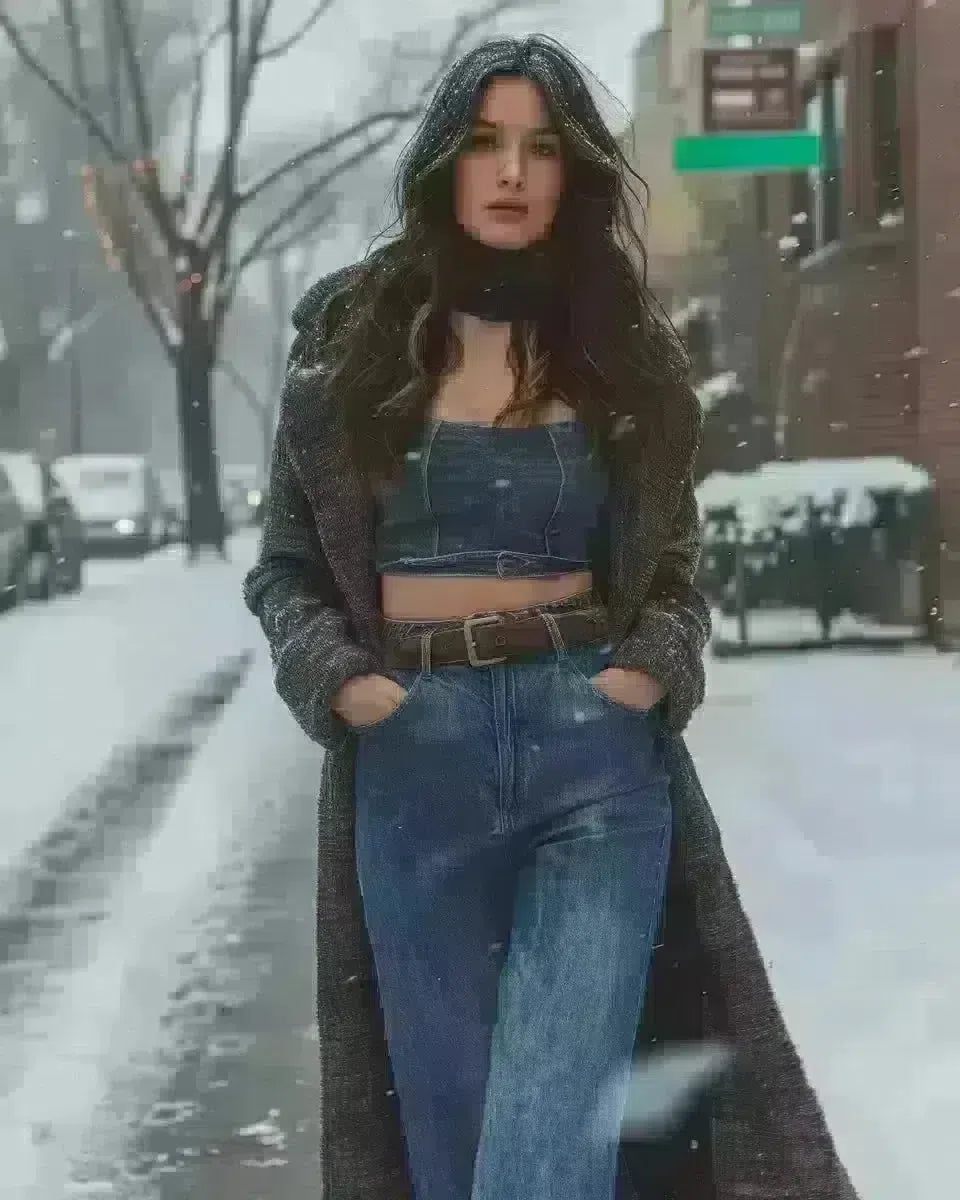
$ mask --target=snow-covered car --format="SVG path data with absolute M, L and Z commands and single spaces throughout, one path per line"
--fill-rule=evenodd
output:
M 16 494 L 28 525 L 27 568 L 26 590 L 31 598 L 50 599 L 57 594 L 79 591 L 83 584 L 85 545 L 82 527 L 64 489 L 51 469 L 29 452 L 0 452 L 0 460 Z
M 155 472 L 144 456 L 111 454 L 89 455 L 67 455 L 57 460 L 55 470 L 70 498 L 84 528 L 88 554 L 145 554 L 167 543 L 169 518 L 165 499 Z
M 28 524 L 11 482 L 4 468 L 0 464 L 0 606 L 6 608 L 14 606 L 26 598 L 27 566 Z

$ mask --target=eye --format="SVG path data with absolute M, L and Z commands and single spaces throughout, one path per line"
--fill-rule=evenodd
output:
M 467 140 L 467 149 L 474 151 L 482 151 L 495 149 L 497 145 L 497 135 L 493 130 L 476 129 L 472 130 Z
M 557 157 L 560 151 L 557 139 L 546 137 L 536 138 L 532 150 L 533 154 L 538 157 L 551 158 Z

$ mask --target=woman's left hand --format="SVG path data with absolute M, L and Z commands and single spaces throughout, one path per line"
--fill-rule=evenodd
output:
M 666 690 L 660 682 L 646 672 L 640 669 L 611 667 L 603 670 L 591 679 L 591 683 L 616 703 L 638 711 L 649 711 L 666 695 Z

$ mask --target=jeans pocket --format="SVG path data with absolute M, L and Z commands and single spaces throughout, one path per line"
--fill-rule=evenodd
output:
M 405 714 L 418 693 L 425 675 L 424 671 L 406 670 L 383 670 L 383 674 L 405 689 L 405 694 L 396 707 L 384 717 L 374 722 L 352 726 L 352 731 L 359 735 L 371 734 L 393 724 L 400 716 Z
M 648 718 L 656 708 L 640 709 L 624 704 L 614 699 L 593 682 L 594 677 L 609 666 L 612 655 L 612 648 L 606 646 L 572 650 L 566 653 L 566 660 L 578 681 L 597 699 L 614 712 L 640 718 Z

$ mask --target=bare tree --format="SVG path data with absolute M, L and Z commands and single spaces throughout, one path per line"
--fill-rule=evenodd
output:
M 305 238 L 301 244 L 284 248 L 268 255 L 266 261 L 269 297 L 268 304 L 271 328 L 267 387 L 261 391 L 254 387 L 228 356 L 222 356 L 217 363 L 218 369 L 244 401 L 255 419 L 259 433 L 260 452 L 259 471 L 264 482 L 268 475 L 280 396 L 291 338 L 290 315 L 294 298 L 301 296 L 316 274 L 315 265 L 319 246 L 317 241 Z M 331 203 L 331 213 L 337 206 Z
M 383 228 L 393 164 L 387 154 L 372 155 L 351 170 L 349 177 L 321 192 L 311 188 L 309 165 L 290 172 L 261 202 L 254 202 L 242 223 L 258 229 L 273 216 L 272 208 L 299 198 L 308 187 L 314 196 L 287 234 L 262 256 L 266 270 L 270 327 L 268 386 L 258 391 L 227 357 L 222 357 L 217 367 L 254 415 L 260 435 L 260 470 L 265 479 L 269 468 L 279 400 L 292 336 L 290 317 L 292 306 L 318 274 L 321 252 L 328 237 L 346 226 L 354 232 L 358 242 L 370 239 Z M 295 144 L 274 137 L 261 146 L 252 146 L 251 160 L 266 162 L 281 156 L 284 160 L 294 152 Z
M 336 127 L 254 179 L 241 178 L 240 149 L 255 84 L 263 64 L 282 57 L 335 8 L 336 0 L 320 0 L 296 28 L 276 37 L 271 32 L 277 0 L 217 0 L 221 15 L 208 26 L 184 30 L 191 40 L 192 78 L 184 159 L 178 171 L 160 162 L 151 73 L 138 51 L 143 0 L 58 0 L 59 18 L 72 66 L 62 73 L 33 48 L 25 25 L 14 20 L 9 5 L 0 6 L 0 27 L 23 64 L 37 76 L 85 128 L 104 162 L 89 181 L 91 201 L 105 219 L 107 248 L 118 257 L 175 371 L 190 548 L 214 547 L 223 552 L 224 528 L 212 419 L 212 384 L 225 318 L 245 269 L 302 241 L 318 196 L 326 194 L 352 169 L 384 150 L 421 114 L 444 69 L 479 31 L 504 12 L 524 6 L 524 0 L 494 0 L 455 21 L 451 33 L 402 103 L 394 103 L 383 85 L 365 115 Z M 208 59 L 215 48 L 227 51 L 227 93 L 223 139 L 211 181 L 201 190 L 197 178 L 199 128 L 205 100 Z M 113 121 L 103 121 L 92 104 L 83 48 L 95 40 L 101 55 L 107 38 L 133 120 L 123 123 L 119 104 Z M 239 245 L 247 213 L 266 204 L 271 216 Z M 293 175 L 309 167 L 309 177 L 295 194 L 272 203 Z M 397 52 L 410 61 L 402 43 Z

